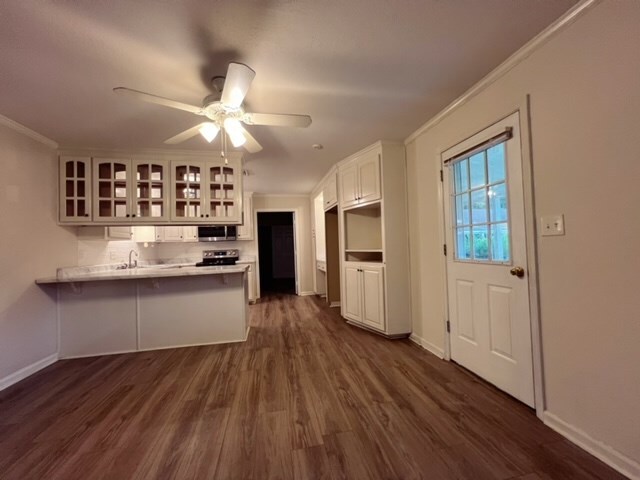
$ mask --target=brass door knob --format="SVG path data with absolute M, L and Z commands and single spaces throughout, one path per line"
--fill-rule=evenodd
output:
M 517 266 L 510 269 L 510 274 L 519 277 L 517 278 L 521 278 L 524 277 L 525 273 L 525 269 L 519 266 Z

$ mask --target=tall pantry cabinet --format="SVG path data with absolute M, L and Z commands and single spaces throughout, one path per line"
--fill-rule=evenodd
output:
M 366 328 L 391 338 L 408 336 L 411 331 L 407 208 L 406 203 L 406 170 L 404 145 L 387 142 L 379 142 L 349 157 L 338 165 L 338 190 L 341 267 L 341 314 L 351 324 Z

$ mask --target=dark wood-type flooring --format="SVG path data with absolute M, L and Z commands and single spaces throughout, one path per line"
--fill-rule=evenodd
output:
M 617 479 L 622 477 L 542 424 L 531 410 L 450 362 L 441 361 L 407 340 L 389 341 L 345 324 L 335 309 L 330 310 L 314 297 L 272 296 L 251 308 L 252 330 L 246 343 L 167 350 L 61 361 L 0 393 L 0 478 L 5 479 L 254 479 L 508 479 Z

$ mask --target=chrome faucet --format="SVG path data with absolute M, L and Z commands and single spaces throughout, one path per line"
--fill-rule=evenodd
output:
M 131 249 L 129 253 L 129 257 L 128 268 L 137 268 L 138 262 L 137 260 L 138 256 L 139 256 L 138 252 L 133 249 Z M 133 260 L 132 262 L 132 254 L 135 254 L 136 258 L 136 260 Z

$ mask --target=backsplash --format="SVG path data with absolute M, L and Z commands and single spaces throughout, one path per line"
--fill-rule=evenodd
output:
M 238 249 L 241 256 L 256 255 L 255 241 L 240 241 L 201 243 L 197 242 L 138 243 L 131 240 L 105 240 L 103 229 L 81 228 L 78 232 L 78 266 L 101 265 L 128 262 L 129 253 L 132 249 L 138 252 L 138 261 L 154 261 L 167 262 L 179 260 L 196 261 L 202 260 L 202 251 L 213 249 Z

